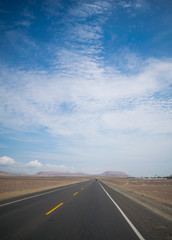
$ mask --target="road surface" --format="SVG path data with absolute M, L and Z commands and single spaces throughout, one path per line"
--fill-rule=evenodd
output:
M 94 179 L 86 182 L 79 183 L 53 191 L 38 195 L 34 197 L 6 204 L 0 206 L 0 240 L 26 240 L 24 239 L 32 240 L 46 239 L 51 240 L 66 240 L 70 239 L 75 240 L 112 240 L 139 240 L 147 239 L 143 235 L 140 234 L 140 230 L 135 228 L 122 210 L 117 207 L 113 201 L 106 191 L 106 186 Z

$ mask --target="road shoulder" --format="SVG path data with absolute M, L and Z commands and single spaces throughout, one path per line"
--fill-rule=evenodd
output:
M 161 204 L 151 200 L 151 199 L 146 198 L 130 192 L 126 190 L 109 183 L 101 180 L 101 182 L 106 188 L 111 195 L 111 196 L 129 216 L 132 216 L 134 222 L 139 222 L 143 228 L 144 229 L 148 232 L 153 239 L 162 240 L 171 240 L 172 238 L 172 209 L 170 206 Z

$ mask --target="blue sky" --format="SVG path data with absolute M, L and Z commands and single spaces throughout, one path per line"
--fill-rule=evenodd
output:
M 164 176 L 172 174 L 172 14 L 172 1 L 164 0 L 104 0 L 100 1 L 76 0 L 71 1 L 57 0 L 20 0 L 10 1 L 0 0 L 0 7 L 0 139 L 0 170 L 5 171 L 23 173 L 34 173 L 48 170 L 95 173 L 100 173 L 107 170 L 122 171 L 134 176 Z

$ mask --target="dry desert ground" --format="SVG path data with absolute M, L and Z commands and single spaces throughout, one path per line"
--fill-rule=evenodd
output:
M 90 179 L 89 177 L 67 176 L 34 176 L 9 175 L 5 176 L 0 176 L 0 201 L 36 192 L 38 192 L 63 186 L 67 185 L 72 184 Z M 172 179 L 126 179 L 118 178 L 107 177 L 103 178 L 98 178 L 115 186 L 137 194 L 143 197 L 146 197 L 157 201 L 161 203 L 172 205 Z
M 124 189 L 142 196 L 142 197 L 146 197 L 157 201 L 161 203 L 172 205 L 172 179 L 159 178 L 151 179 L 144 179 L 140 178 L 136 179 L 128 179 L 110 178 L 103 178 L 101 179 L 112 184 L 117 187 Z
M 46 190 L 60 187 L 72 184 L 79 182 L 88 180 L 89 178 L 85 177 L 65 176 L 60 176 L 56 177 L 54 176 L 50 177 L 46 176 L 32 176 L 11 175 L 7 176 L 0 176 L 0 201 L 25 195 Z

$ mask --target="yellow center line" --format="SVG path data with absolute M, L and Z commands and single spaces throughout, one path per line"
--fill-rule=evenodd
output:
M 72 195 L 74 196 L 79 193 L 77 192 Z
M 84 188 L 81 188 L 82 191 Z
M 45 214 L 48 215 L 49 214 L 62 205 L 64 203 L 60 203 L 60 204 Z

